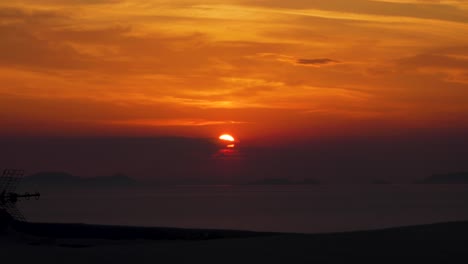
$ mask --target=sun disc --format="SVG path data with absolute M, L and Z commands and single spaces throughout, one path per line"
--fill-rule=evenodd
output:
M 228 134 L 224 134 L 220 136 L 219 139 L 221 140 L 228 141 L 232 142 L 236 140 L 230 135 Z

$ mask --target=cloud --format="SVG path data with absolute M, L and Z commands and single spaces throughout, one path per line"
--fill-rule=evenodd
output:
M 90 5 L 109 4 L 113 4 L 122 2 L 125 0 L 21 0 L 22 3 L 30 4 L 53 5 L 59 6 L 72 5 L 72 6 L 79 5 Z
M 457 3 L 452 4 L 440 3 L 429 3 L 415 2 L 411 3 L 382 1 L 360 0 L 330 0 L 326 1 L 320 0 L 295 0 L 291 1 L 275 0 L 244 0 L 240 2 L 248 6 L 258 6 L 268 8 L 297 9 L 304 10 L 310 10 L 314 9 L 341 13 L 362 14 L 371 15 L 397 17 L 403 17 L 438 20 L 468 23 L 468 13 L 461 8 L 459 8 Z
M 4 22 L 4 24 L 8 24 L 12 22 L 35 23 L 39 23 L 41 24 L 57 22 L 67 18 L 65 15 L 58 12 L 53 11 L 49 10 L 32 10 L 19 8 L 9 7 L 0 7 L 0 21 Z
M 165 74 L 174 75 L 204 73 L 226 71 L 232 72 L 236 67 L 240 67 L 242 62 L 239 58 L 262 51 L 273 52 L 284 47 L 284 44 L 268 43 L 257 41 L 234 40 L 226 41 L 215 39 L 208 33 L 203 31 L 175 32 L 157 29 L 147 29 L 135 22 L 130 21 L 126 24 L 115 24 L 111 22 L 100 21 L 96 24 L 95 18 L 81 19 L 75 15 L 66 11 L 48 12 L 33 9 L 29 10 L 0 7 L 0 34 L 2 38 L 0 45 L 0 66 L 15 66 L 37 70 L 85 70 L 90 72 L 112 74 Z
M 298 57 L 283 54 L 267 53 L 259 53 L 252 57 L 252 59 L 263 60 L 272 60 L 285 63 L 291 64 L 297 66 L 309 66 L 318 67 L 335 64 L 340 62 L 336 60 L 328 58 L 296 58 Z
M 423 53 L 425 54 L 420 54 L 413 56 L 401 59 L 398 61 L 399 65 L 406 67 L 425 68 L 442 68 L 463 69 L 468 70 L 468 57 L 459 56 L 455 55 L 444 54 L 430 53 Z
M 138 119 L 134 120 L 120 120 L 104 121 L 101 123 L 113 125 L 148 126 L 157 126 L 155 127 L 162 126 L 187 126 L 191 127 L 206 126 L 223 125 L 230 124 L 232 125 L 243 124 L 247 122 L 235 121 L 214 120 L 194 119 Z
M 45 33 L 53 29 L 55 25 L 61 24 L 68 20 L 67 15 L 49 11 L 35 11 L 10 8 L 0 8 L 0 34 L 2 37 L 0 44 L 0 65 L 5 66 L 11 66 L 32 67 L 46 69 L 70 69 L 87 68 L 87 64 L 88 56 L 84 56 L 71 46 L 62 41 L 58 41 L 47 37 Z
M 326 65 L 331 64 L 338 63 L 338 61 L 332 59 L 326 58 L 318 58 L 314 59 L 298 59 L 296 60 L 296 64 L 300 65 L 315 66 Z
M 397 61 L 397 66 L 401 69 L 407 72 L 415 71 L 419 74 L 437 76 L 443 80 L 448 82 L 452 82 L 468 84 L 468 57 L 463 51 L 463 47 L 441 49 L 432 53 L 423 53 L 408 57 L 403 58 Z

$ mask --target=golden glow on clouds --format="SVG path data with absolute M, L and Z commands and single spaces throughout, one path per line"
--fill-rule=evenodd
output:
M 217 125 L 236 124 L 240 124 L 244 122 L 228 121 L 216 121 L 208 120 L 186 119 L 172 119 L 166 120 L 162 119 L 148 120 L 136 120 L 131 120 L 113 121 L 109 121 L 110 124 L 121 125 L 130 125 L 153 126 L 204 126 Z
M 193 135 L 195 130 L 206 136 L 218 129 L 233 129 L 244 137 L 263 137 L 264 131 L 273 131 L 281 135 L 295 135 L 308 132 L 312 136 L 339 134 L 344 130 L 358 134 L 368 129 L 403 129 L 415 127 L 456 127 L 468 121 L 468 10 L 466 1 L 402 1 L 341 0 L 319 1 L 303 0 L 281 1 L 244 0 L 212 1 L 176 0 L 172 1 L 100 0 L 20 0 L 0 3 L 0 122 L 10 125 L 3 133 L 21 134 L 30 131 L 48 134 L 51 129 L 37 129 L 45 123 L 58 134 L 71 135 L 78 131 L 82 134 L 170 134 Z

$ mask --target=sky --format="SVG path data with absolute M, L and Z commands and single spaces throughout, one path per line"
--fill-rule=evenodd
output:
M 440 153 L 418 162 L 401 161 L 418 165 L 420 175 L 432 172 L 466 169 L 466 161 L 458 155 L 465 148 L 468 129 L 468 0 L 328 0 L 227 0 L 223 1 L 157 0 L 0 0 L 0 137 L 14 149 L 8 138 L 146 138 L 169 137 L 215 138 L 221 133 L 230 133 L 247 146 L 281 146 L 287 153 L 336 150 L 332 156 L 344 156 L 339 141 L 355 147 L 350 150 L 371 158 L 376 152 L 362 150 L 378 146 L 382 155 L 389 146 L 396 147 L 395 156 L 427 155 L 424 143 L 440 146 L 433 151 Z M 418 143 L 408 152 L 408 141 Z M 390 159 L 385 167 L 391 167 L 397 161 Z M 333 147 L 316 142 L 333 142 Z M 409 166 L 401 165 L 394 168 L 404 170 Z M 331 164 L 338 160 L 330 157 L 327 161 Z M 455 152 L 445 158 L 449 148 Z

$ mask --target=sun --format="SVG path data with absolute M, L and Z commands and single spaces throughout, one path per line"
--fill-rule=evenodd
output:
M 225 141 L 233 142 L 235 141 L 234 137 L 228 134 L 221 134 L 223 135 L 219 136 L 219 139 Z

